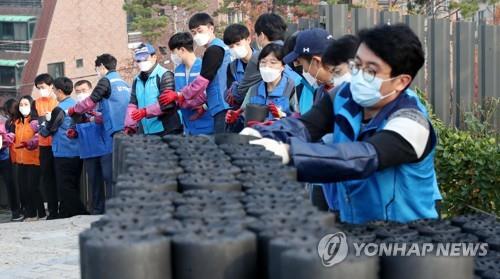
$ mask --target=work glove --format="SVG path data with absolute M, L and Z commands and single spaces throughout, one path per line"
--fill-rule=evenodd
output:
M 165 106 L 166 106 L 174 102 L 176 102 L 181 103 L 183 100 L 184 99 L 182 95 L 176 94 L 178 93 L 172 90 L 168 89 L 163 92 L 162 93 L 159 98 L 160 105 Z
M 137 109 L 131 113 L 131 116 L 133 120 L 137 122 L 141 120 L 146 117 L 147 113 L 145 108 L 141 108 L 143 109 Z
M 78 132 L 73 128 L 69 128 L 66 132 L 66 136 L 71 139 L 74 139 L 78 137 Z
M 132 127 L 125 127 L 124 129 L 124 133 L 129 136 L 130 136 L 134 135 L 137 131 L 137 129 Z
M 285 113 L 278 107 L 273 103 L 270 103 L 268 106 L 268 108 L 271 114 L 274 118 L 281 118 L 286 117 L 286 113 Z
M 199 106 L 193 109 L 195 112 L 196 113 L 189 118 L 191 119 L 189 120 L 194 121 L 198 119 L 203 116 L 207 109 L 207 106 L 204 104 L 205 105 Z
M 289 149 L 290 149 L 289 145 L 272 139 L 266 138 L 262 138 L 260 139 L 254 140 L 249 142 L 250 144 L 259 145 L 263 146 L 266 150 L 273 152 L 277 156 L 281 157 L 283 165 L 284 164 L 288 164 L 290 160 Z
M 236 123 L 240 115 L 241 115 L 242 110 L 241 108 L 237 110 L 228 110 L 226 114 L 225 120 L 227 124 L 232 124 Z

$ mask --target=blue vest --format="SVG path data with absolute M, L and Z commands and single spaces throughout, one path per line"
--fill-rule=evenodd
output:
M 10 158 L 9 148 L 5 147 L 2 149 L 0 149 L 0 161 L 7 160 Z
M 271 103 L 273 103 L 289 116 L 293 113 L 290 110 L 290 97 L 293 92 L 295 88 L 293 80 L 291 80 L 284 75 L 283 75 L 280 81 L 270 94 L 266 94 L 266 85 L 264 81 L 260 81 L 256 86 L 251 87 L 249 94 L 250 94 L 249 104 L 253 104 L 268 105 Z M 275 119 L 270 112 L 267 119 L 270 120 Z
M 283 72 L 284 76 L 285 76 L 293 81 L 295 86 L 298 86 L 302 81 L 303 77 L 297 73 L 290 67 L 287 65 L 286 64 Z
M 223 61 L 217 72 L 216 76 L 214 78 L 209 84 L 206 90 L 207 98 L 207 103 L 208 109 L 211 115 L 214 116 L 218 113 L 229 108 L 229 106 L 224 99 L 224 96 L 227 89 L 227 68 L 231 61 L 230 56 L 229 48 L 224 44 L 222 40 L 215 38 L 208 46 L 218 46 L 223 48 L 225 52 Z
M 58 107 L 65 111 L 65 116 L 63 122 L 53 136 L 52 149 L 54 157 L 79 157 L 80 153 L 79 148 L 79 143 L 78 139 L 72 139 L 68 138 L 66 134 L 67 130 L 73 126 L 72 118 L 67 115 L 67 110 L 77 104 L 73 98 L 69 97 L 64 100 L 58 104 Z
M 161 66 L 162 65 L 157 65 L 153 71 L 148 78 L 145 84 L 140 78 L 138 74 L 135 79 L 135 90 L 136 96 L 138 103 L 138 108 L 144 108 L 157 102 L 160 94 L 157 82 L 157 78 L 161 78 L 168 70 Z M 163 123 L 156 117 L 151 118 L 145 118 L 141 120 L 141 123 L 145 134 L 154 134 L 159 133 L 164 131 Z
M 109 98 L 103 98 L 100 104 L 100 110 L 102 113 L 104 127 L 106 135 L 110 137 L 117 132 L 123 130 L 125 117 L 130 99 L 130 87 L 120 76 L 115 70 L 107 73 L 106 77 L 109 81 L 111 86 L 111 93 Z
M 112 153 L 113 149 L 113 138 L 105 132 L 104 124 L 98 124 L 94 122 L 89 122 L 85 123 L 77 124 L 76 127 L 78 134 L 78 138 L 80 154 L 80 158 L 83 159 L 99 157 Z
M 437 212 L 435 208 L 435 199 L 440 196 L 438 188 L 434 166 L 434 150 L 418 163 L 404 164 L 378 171 L 366 179 L 352 180 L 333 183 L 330 187 L 336 187 L 337 202 L 330 200 L 329 204 L 337 203 L 340 211 L 341 220 L 350 223 L 363 223 L 375 220 L 387 220 L 401 222 L 409 222 L 417 219 L 428 218 L 437 218 Z M 407 90 L 395 100 L 383 108 L 366 126 L 362 127 L 363 108 L 353 101 L 348 83 L 346 82 L 335 97 L 333 107 L 335 113 L 333 143 L 338 143 L 358 141 L 362 141 L 374 133 L 383 129 L 390 115 L 399 109 L 410 108 L 418 109 L 427 116 L 427 111 L 413 91 Z M 436 145 L 436 136 L 431 127 L 432 145 Z
M 305 78 L 301 78 L 301 85 L 302 83 L 303 87 L 299 101 L 299 111 L 302 115 L 309 111 L 312 107 L 314 103 L 314 95 L 315 89 L 309 84 Z
M 194 110 L 186 109 L 181 109 L 181 115 L 182 119 L 185 129 L 185 133 L 188 135 L 213 134 L 214 130 L 214 121 L 212 116 L 208 113 L 204 113 L 202 117 L 194 121 L 189 119 L 196 113 Z M 201 59 L 197 58 L 194 63 L 191 69 L 188 77 L 186 77 L 186 68 L 184 64 L 178 65 L 175 69 L 175 88 L 177 92 L 178 92 L 190 83 L 194 81 L 196 77 L 200 74 L 202 62 Z
M 234 81 L 239 82 L 240 82 L 243 80 L 245 71 L 244 66 L 243 68 L 244 63 L 241 59 L 237 59 L 232 62 L 231 63 L 229 67 L 230 69 L 231 74 L 233 77 Z

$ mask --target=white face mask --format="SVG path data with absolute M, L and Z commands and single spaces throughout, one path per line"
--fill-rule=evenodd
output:
M 206 33 L 197 33 L 193 38 L 194 41 L 197 46 L 202 46 L 200 47 L 207 45 L 210 39 L 210 35 Z
M 302 76 L 303 74 L 303 76 L 310 85 L 314 88 L 318 88 L 318 85 L 316 79 L 310 74 L 304 70 L 303 71 Z
M 27 116 L 30 114 L 31 110 L 32 109 L 28 106 L 23 106 L 25 107 L 19 107 L 19 110 L 22 115 L 26 117 Z
M 231 55 L 235 57 L 236 59 L 240 59 L 245 58 L 248 54 L 248 49 L 244 46 L 237 46 L 235 47 L 230 49 Z
M 352 77 L 350 73 L 348 72 L 343 75 L 339 77 L 335 76 L 332 78 L 331 82 L 334 86 L 338 86 L 345 82 L 350 82 Z
M 44 88 L 45 89 L 39 89 L 40 96 L 43 97 L 49 97 L 50 95 L 50 94 L 49 90 Z
M 154 64 L 153 62 L 148 60 L 149 61 L 143 61 L 138 63 L 139 68 L 141 72 L 146 72 L 150 70 L 153 66 Z
M 92 94 L 90 93 L 84 92 L 86 93 L 83 93 L 77 94 L 77 101 L 80 102 L 84 100 Z
M 317 72 L 315 77 L 312 76 L 309 72 L 312 65 L 313 60 L 311 60 L 309 68 L 307 72 L 303 71 L 303 75 L 307 82 L 315 89 L 319 87 L 318 83 L 316 78 L 319 73 L 319 69 Z
M 350 89 L 352 96 L 353 100 L 358 104 L 363 107 L 371 107 L 375 105 L 382 100 L 391 96 L 397 93 L 397 91 L 394 91 L 386 95 L 382 96 L 380 91 L 383 81 L 389 81 L 395 78 L 392 78 L 384 80 L 380 78 L 376 77 L 370 82 L 366 81 L 363 76 L 362 70 L 359 70 L 356 74 L 352 76 L 350 85 Z
M 260 73 L 264 82 L 272 82 L 279 78 L 280 76 L 282 71 L 279 69 L 272 68 L 268 67 L 259 67 Z
M 171 57 L 170 55 L 171 60 L 175 65 L 179 65 L 182 64 L 182 59 L 178 54 L 172 53 L 171 52 Z

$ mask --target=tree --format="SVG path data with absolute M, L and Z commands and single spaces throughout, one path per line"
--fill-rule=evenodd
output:
M 480 8 L 480 4 L 494 5 L 500 1 L 500 0 L 454 0 L 449 3 L 449 1 L 443 0 L 414 0 L 407 2 L 407 6 L 409 13 L 414 14 L 424 14 L 430 16 L 439 16 L 437 15 L 450 16 L 458 13 L 464 18 L 471 18 Z
M 206 3 L 198 1 L 186 0 L 129 0 L 124 4 L 123 9 L 133 18 L 131 28 L 138 31 L 141 31 L 144 38 L 150 42 L 154 43 L 166 32 L 169 22 L 173 24 L 175 31 L 177 31 L 177 23 L 178 19 L 177 14 L 183 11 L 200 11 L 206 8 Z

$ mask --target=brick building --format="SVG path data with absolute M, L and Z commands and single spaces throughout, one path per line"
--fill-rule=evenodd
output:
M 126 14 L 122 7 L 124 0 L 1 0 L 0 5 L 0 105 L 7 97 L 12 97 L 16 94 L 31 94 L 33 89 L 33 81 L 37 74 L 47 72 L 56 77 L 65 75 L 75 81 L 85 78 L 95 83 L 97 79 L 94 67 L 94 61 L 97 55 L 104 53 L 111 53 L 117 58 L 121 67 L 129 64 L 131 53 L 127 46 L 128 42 Z

